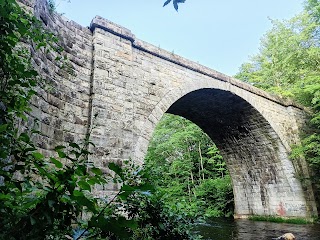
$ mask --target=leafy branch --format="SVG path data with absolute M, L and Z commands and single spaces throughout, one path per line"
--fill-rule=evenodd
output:
M 171 2 L 173 2 L 173 5 L 176 11 L 178 11 L 178 7 L 179 8 L 178 4 L 183 3 L 185 3 L 186 0 L 167 0 L 163 5 L 163 7 L 167 5 Z

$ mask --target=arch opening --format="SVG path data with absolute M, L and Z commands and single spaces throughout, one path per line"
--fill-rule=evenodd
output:
M 185 95 L 172 104 L 166 112 L 184 117 L 199 126 L 213 141 L 218 147 L 226 161 L 232 180 L 235 205 L 235 218 L 241 218 L 255 215 L 291 217 L 306 217 L 306 204 L 303 195 L 303 191 L 300 183 L 294 176 L 294 168 L 288 157 L 288 154 L 280 139 L 268 122 L 256 109 L 243 99 L 236 95 L 230 92 L 218 89 L 204 88 L 205 89 L 195 90 Z
M 194 217 L 232 217 L 234 212 L 233 193 L 230 175 L 226 167 L 226 164 L 218 149 L 207 134 L 206 134 L 197 125 L 182 117 L 170 114 L 164 114 L 157 126 L 150 142 L 145 160 L 145 165 L 153 177 L 153 182 L 164 197 L 165 201 L 168 206 L 175 206 L 178 202 L 179 208 L 174 207 L 173 210 Z

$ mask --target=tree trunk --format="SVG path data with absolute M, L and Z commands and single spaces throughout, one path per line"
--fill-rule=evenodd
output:
M 200 164 L 202 172 L 202 178 L 204 182 L 205 177 L 204 176 L 204 172 L 203 161 L 201 149 L 200 144 L 201 144 L 199 141 L 199 150 L 200 160 Z
M 191 191 L 189 181 L 189 176 L 188 179 L 187 184 L 188 188 L 189 198 L 189 202 L 191 202 Z

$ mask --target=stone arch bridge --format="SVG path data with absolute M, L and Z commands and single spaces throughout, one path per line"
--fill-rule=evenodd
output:
M 83 27 L 56 14 L 50 14 L 44 0 L 21 1 L 42 20 L 47 28 L 56 33 L 64 50 L 64 54 L 69 58 L 71 70 L 58 68 L 54 60 L 54 54 L 33 53 L 35 64 L 42 75 L 53 86 L 51 91 L 39 89 L 38 94 L 34 100 L 32 116 L 40 119 L 42 133 L 35 138 L 44 153 L 49 153 L 54 145 L 82 139 L 90 128 L 94 125 L 91 137 L 96 146 L 92 160 L 95 165 L 105 170 L 109 161 L 120 162 L 125 159 L 132 158 L 138 163 L 142 163 L 155 127 L 162 116 L 167 112 L 185 117 L 199 126 L 209 135 L 219 148 L 226 161 L 232 177 L 236 217 L 246 217 L 252 215 L 277 215 L 285 217 L 310 217 L 317 214 L 313 193 L 309 186 L 303 186 L 298 179 L 299 175 L 308 176 L 305 161 L 292 162 L 288 156 L 291 149 L 291 145 L 298 142 L 299 129 L 304 122 L 302 109 L 292 103 L 282 100 L 252 86 L 142 41 L 138 39 L 127 29 L 100 17 L 94 17 L 89 28 Z M 97 195 L 104 193 L 105 189 L 98 189 Z M 93 120 L 94 113 L 98 113 L 97 117 Z

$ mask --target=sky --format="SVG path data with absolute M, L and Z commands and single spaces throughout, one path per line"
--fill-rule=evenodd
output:
M 66 17 L 84 26 L 89 26 L 94 16 L 98 15 L 129 29 L 137 38 L 196 62 L 228 75 L 232 76 L 237 73 L 242 63 L 248 61 L 249 57 L 259 52 L 260 39 L 272 26 L 270 19 L 289 19 L 303 10 L 303 0 L 188 0 L 184 3 L 179 5 L 179 12 L 175 11 L 171 3 L 165 7 L 161 7 L 166 0 L 70 0 L 55 0 L 57 7 L 57 11 Z

